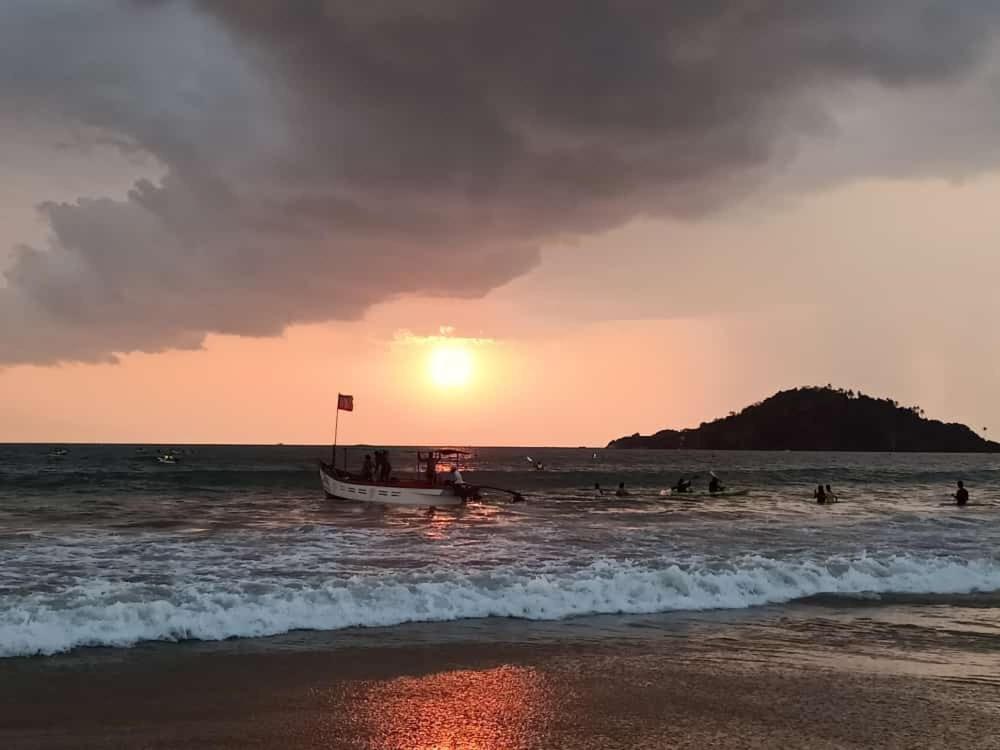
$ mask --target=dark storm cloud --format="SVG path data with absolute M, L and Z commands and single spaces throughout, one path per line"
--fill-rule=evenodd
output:
M 868 80 L 888 90 L 956 82 L 972 74 L 993 42 L 1000 4 L 938 0 L 883 2 L 638 2 L 435 0 L 429 2 L 301 0 L 158 0 L 78 3 L 65 0 L 9 0 L 0 11 L 0 116 L 85 124 L 107 141 L 154 155 L 166 172 L 162 181 L 140 181 L 124 200 L 92 198 L 40 207 L 52 230 L 49 248 L 17 248 L 0 301 L 0 363 L 109 359 L 117 352 L 197 346 L 207 331 L 271 336 L 291 323 L 356 318 L 373 304 L 404 294 L 479 296 L 534 267 L 540 243 L 600 231 L 641 215 L 694 213 L 723 204 L 767 173 L 782 142 L 826 126 L 824 98 L 845 84 Z

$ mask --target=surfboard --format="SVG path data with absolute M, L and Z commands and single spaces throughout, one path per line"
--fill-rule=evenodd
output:
M 749 489 L 743 489 L 739 490 L 725 490 L 715 493 L 706 493 L 706 496 L 713 497 L 735 497 L 746 496 L 750 494 Z
M 670 497 L 676 499 L 696 499 L 715 498 L 738 497 L 750 495 L 750 490 L 746 489 L 734 490 L 725 490 L 720 492 L 712 493 L 705 491 L 683 492 L 675 492 L 671 489 L 665 489 L 660 491 L 660 497 Z

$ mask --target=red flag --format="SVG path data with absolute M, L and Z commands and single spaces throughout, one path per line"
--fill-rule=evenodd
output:
M 338 394 L 338 402 L 337 406 L 338 410 L 353 411 L 354 407 L 353 395 Z

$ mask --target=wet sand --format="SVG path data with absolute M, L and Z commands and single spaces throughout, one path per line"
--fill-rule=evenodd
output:
M 0 661 L 0 748 L 369 748 L 373 749 L 614 748 L 1000 748 L 1000 689 L 995 681 L 924 671 L 921 663 L 942 661 L 918 650 L 893 657 L 904 669 L 888 669 L 876 656 L 887 648 L 884 633 L 846 646 L 810 646 L 808 638 L 789 649 L 757 625 L 724 625 L 683 634 L 651 632 L 641 639 L 567 640 L 533 644 L 464 642 L 362 647 L 331 646 L 318 639 L 315 648 L 280 650 L 163 645 L 126 651 L 84 651 L 65 657 Z

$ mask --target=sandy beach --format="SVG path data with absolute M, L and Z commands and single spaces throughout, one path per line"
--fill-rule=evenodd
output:
M 499 748 L 995 748 L 1000 715 L 1000 688 L 995 680 L 963 671 L 959 649 L 971 647 L 968 639 L 929 645 L 900 628 L 893 644 L 890 628 L 852 628 L 850 642 L 813 640 L 818 623 L 777 617 L 761 622 L 704 624 L 684 632 L 639 623 L 650 631 L 631 638 L 560 638 L 531 643 L 434 642 L 384 646 L 351 646 L 317 634 L 313 644 L 292 649 L 236 646 L 165 645 L 131 650 L 92 650 L 50 659 L 10 659 L 0 663 L 0 745 L 7 748 L 372 748 L 466 748 L 480 750 Z M 996 657 L 973 655 L 985 665 Z M 497 630 L 500 637 L 510 636 L 510 626 Z

